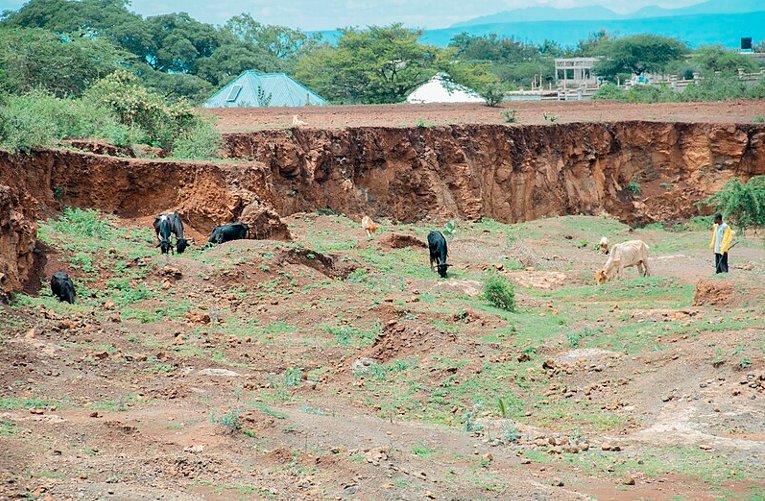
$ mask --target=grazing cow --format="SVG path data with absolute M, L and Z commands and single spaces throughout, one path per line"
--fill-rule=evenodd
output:
M 438 231 L 432 231 L 428 234 L 427 239 L 429 248 L 430 264 L 431 271 L 434 271 L 434 262 L 436 263 L 439 275 L 443 278 L 446 278 L 447 269 L 450 265 L 447 264 L 447 256 L 448 252 L 447 247 L 447 243 L 442 233 Z
M 362 220 L 362 227 L 365 231 L 368 237 L 370 237 L 375 234 L 378 228 L 377 224 L 374 223 L 369 216 L 364 216 Z
M 608 260 L 602 270 L 598 270 L 595 275 L 595 280 L 597 284 L 601 284 L 614 278 L 614 276 L 621 278 L 623 268 L 636 266 L 642 276 L 650 276 L 650 271 L 648 263 L 649 246 L 640 240 L 633 240 L 617 244 L 611 247 Z
M 247 236 L 249 228 L 246 224 L 239 222 L 217 226 L 214 228 L 208 241 L 208 243 L 219 244 L 232 240 L 245 239 Z
M 179 214 L 174 212 L 163 213 L 156 216 L 153 225 L 162 249 L 162 254 L 167 254 L 171 247 L 169 235 L 174 234 L 176 238 L 176 249 L 179 254 L 183 253 L 188 246 L 188 242 L 184 237 L 184 233 L 183 224 Z M 160 238 L 160 228 L 162 227 L 162 235 L 166 234 L 166 238 Z M 165 239 L 168 243 L 164 245 L 161 243 Z M 166 225 L 162 226 L 162 222 L 166 220 Z M 168 226 L 169 224 L 169 233 L 168 232 Z
M 59 301 L 65 301 L 71 304 L 74 304 L 76 295 L 73 283 L 68 274 L 59 271 L 53 274 L 50 284 L 51 290 L 54 296 L 58 298 Z
M 172 233 L 172 225 L 171 220 L 168 214 L 163 213 L 155 217 L 153 225 L 154 226 L 156 235 L 159 241 L 157 247 L 160 247 L 162 254 L 167 255 L 172 251 L 171 237 Z
M 602 237 L 599 243 L 599 248 L 601 253 L 608 255 L 609 253 L 609 242 L 608 238 L 604 236 L 605 237 Z

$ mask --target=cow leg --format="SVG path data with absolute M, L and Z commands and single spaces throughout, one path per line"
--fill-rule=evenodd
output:
M 646 260 L 642 262 L 644 270 L 644 276 L 649 276 L 651 275 L 648 263 L 648 261 Z

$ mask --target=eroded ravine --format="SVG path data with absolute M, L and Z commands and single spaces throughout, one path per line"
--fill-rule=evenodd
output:
M 485 216 L 509 223 L 556 215 L 608 213 L 628 223 L 678 220 L 699 213 L 695 203 L 705 198 L 734 176 L 745 178 L 765 173 L 765 126 L 635 122 L 532 126 L 461 125 L 409 128 L 365 127 L 329 130 L 317 129 L 270 130 L 226 135 L 224 153 L 236 162 L 215 164 L 120 158 L 63 150 L 45 150 L 19 156 L 0 154 L 0 203 L 4 214 L 0 236 L 0 287 L 6 291 L 16 290 L 28 279 L 34 259 L 36 220 L 65 206 L 92 207 L 124 217 L 144 217 L 168 209 L 177 209 L 192 228 L 205 234 L 212 226 L 254 213 L 265 223 L 259 237 L 281 236 L 283 232 L 270 208 L 283 215 L 326 207 L 352 215 L 368 214 L 407 222 L 428 216 L 476 219 Z

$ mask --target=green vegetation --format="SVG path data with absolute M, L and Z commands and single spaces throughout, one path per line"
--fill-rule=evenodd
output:
M 515 295 L 513 286 L 507 279 L 499 275 L 492 275 L 484 282 L 484 296 L 488 302 L 498 308 L 512 312 L 515 312 Z
M 209 419 L 211 423 L 223 426 L 230 434 L 240 429 L 239 416 L 240 418 L 240 411 L 238 407 L 234 407 L 219 416 L 211 409 L 209 413 Z
M 679 40 L 653 35 L 612 36 L 601 30 L 573 47 L 563 47 L 551 40 L 537 45 L 491 34 L 484 35 L 456 34 L 445 49 L 421 43 L 422 31 L 395 25 L 342 28 L 333 44 L 291 28 L 261 24 L 248 14 L 236 15 L 220 26 L 199 22 L 183 12 L 144 17 L 129 11 L 129 4 L 121 0 L 31 0 L 16 11 L 7 11 L 0 20 L 0 92 L 22 95 L 36 90 L 62 98 L 80 98 L 98 81 L 115 72 L 128 71 L 142 86 L 171 104 L 183 97 L 197 103 L 244 71 L 255 68 L 264 72 L 288 72 L 333 103 L 401 103 L 411 90 L 437 73 L 445 72 L 453 83 L 465 85 L 477 91 L 490 107 L 501 103 L 507 91 L 538 85 L 547 86 L 555 81 L 554 59 L 558 57 L 600 56 L 595 73 L 609 81 L 628 79 L 631 74 L 657 73 L 692 78 L 695 72 L 705 77 L 703 88 L 709 80 L 735 78 L 739 68 L 751 73 L 760 67 L 755 60 L 718 46 L 700 47 L 692 52 Z M 597 94 L 601 98 L 633 100 L 704 100 L 725 91 L 754 96 L 762 92 L 737 85 L 712 86 L 715 90 L 690 87 L 690 92 L 679 93 L 632 90 L 625 94 L 608 87 Z M 189 136 L 177 135 L 179 158 L 203 158 L 217 141 L 203 130 L 194 135 L 204 145 L 188 146 Z M 728 94 L 723 98 L 745 97 Z
M 502 116 L 505 122 L 508 123 L 516 123 L 518 119 L 517 120 L 517 115 L 518 111 L 514 109 L 509 109 L 511 110 L 505 110 L 502 112 Z
M 663 73 L 670 63 L 681 59 L 689 51 L 684 43 L 676 39 L 654 35 L 635 35 L 612 39 L 604 39 L 594 47 L 591 54 L 603 57 L 594 68 L 597 74 L 609 79 L 613 79 L 618 75 L 630 74 L 641 75 L 645 73 Z
M 60 98 L 42 91 L 34 90 L 27 94 L 0 97 L 0 148 L 14 152 L 27 151 L 33 148 L 56 146 L 61 140 L 84 138 L 100 138 L 112 144 L 126 146 L 142 143 L 161 148 L 183 158 L 208 158 L 216 156 L 220 147 L 220 135 L 209 120 L 197 115 L 188 103 L 181 101 L 172 105 L 166 105 L 161 97 L 142 87 L 137 78 L 123 71 L 112 74 L 95 83 L 82 98 Z
M 748 228 L 765 226 L 765 176 L 756 176 L 743 183 L 737 178 L 733 178 L 725 184 L 722 190 L 705 201 L 705 203 L 712 206 L 716 210 L 720 211 L 741 229 L 742 233 Z

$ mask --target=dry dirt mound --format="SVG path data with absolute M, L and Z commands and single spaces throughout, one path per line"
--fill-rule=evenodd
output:
M 291 241 L 292 237 L 287 226 L 274 209 L 263 204 L 258 201 L 254 201 L 244 208 L 238 220 L 249 226 L 249 237 L 257 239 L 265 239 L 287 241 Z
M 393 320 L 388 323 L 383 331 L 375 341 L 367 356 L 381 364 L 394 359 L 404 358 L 412 354 L 423 355 L 456 340 L 455 335 L 442 332 L 429 325 L 406 320 Z
M 427 244 L 414 236 L 396 233 L 386 233 L 380 239 L 380 243 L 383 248 L 394 249 L 413 247 L 427 248 Z
M 345 260 L 338 256 L 327 255 L 305 248 L 293 248 L 282 250 L 275 258 L 274 264 L 281 265 L 285 262 L 302 265 L 312 268 L 330 278 L 345 278 L 356 269 L 355 265 Z
M 694 293 L 693 302 L 694 306 L 714 305 L 715 306 L 727 305 L 731 302 L 734 290 L 731 283 L 700 280 L 696 285 Z

